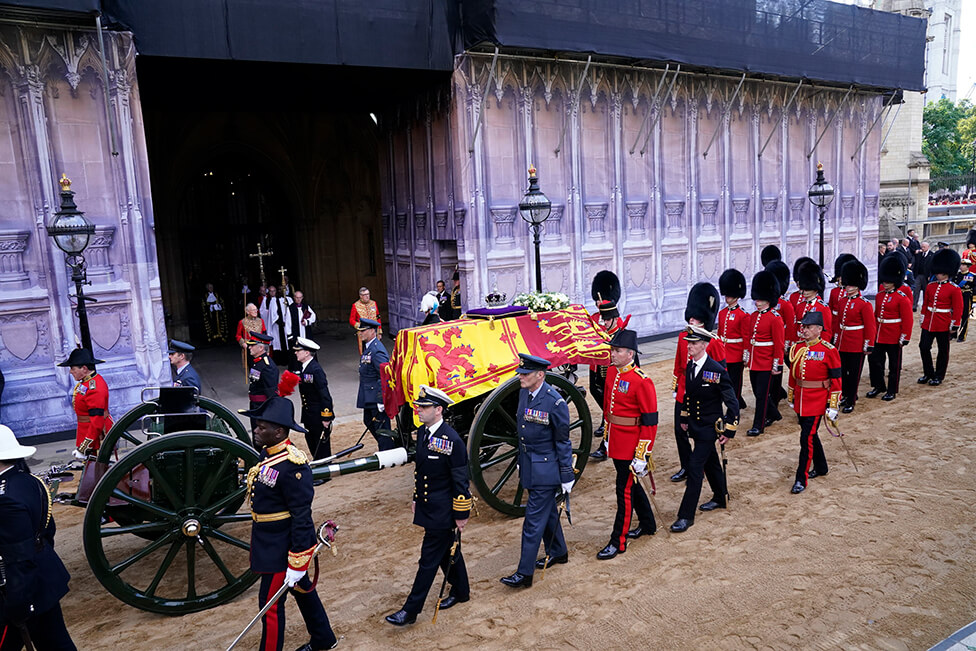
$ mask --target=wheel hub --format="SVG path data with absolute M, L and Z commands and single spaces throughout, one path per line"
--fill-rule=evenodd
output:
M 201 529 L 200 522 L 194 518 L 185 520 L 182 526 L 182 532 L 188 537 L 194 538 L 197 537 Z

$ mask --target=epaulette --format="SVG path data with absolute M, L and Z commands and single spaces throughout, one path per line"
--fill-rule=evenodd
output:
M 646 379 L 648 376 L 644 373 L 640 367 L 634 367 L 634 372 L 641 377 Z
M 94 378 L 94 376 L 89 382 L 89 389 L 96 389 L 96 382 Z
M 293 445 L 288 445 L 286 449 L 287 451 L 287 458 L 297 465 L 304 465 L 308 463 L 307 457 L 304 452 Z
M 834 349 L 835 347 L 834 345 L 829 342 L 822 340 L 821 339 L 821 343 L 827 348 L 830 349 Z

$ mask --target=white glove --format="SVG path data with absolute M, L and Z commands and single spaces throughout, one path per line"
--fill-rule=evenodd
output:
M 826 415 L 829 420 L 833 422 L 837 421 L 838 415 L 838 409 L 826 409 Z
M 377 403 L 377 408 L 380 413 L 384 413 L 385 411 L 385 404 L 383 403 Z
M 296 570 L 289 567 L 286 570 L 285 584 L 291 587 L 295 586 L 306 574 L 307 570 Z
M 77 449 L 73 449 L 71 453 L 72 457 L 76 459 L 81 461 L 85 461 L 87 457 L 84 453 L 81 452 Z
M 635 474 L 639 476 L 643 476 L 647 471 L 647 460 L 634 458 L 631 463 L 631 468 Z
M 562 492 L 566 494 L 570 494 L 573 486 L 575 482 L 570 480 L 569 482 L 565 482 L 561 483 Z

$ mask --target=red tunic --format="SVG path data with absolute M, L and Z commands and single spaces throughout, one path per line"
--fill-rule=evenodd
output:
M 876 344 L 898 344 L 906 342 L 910 339 L 913 323 L 913 316 L 911 302 L 905 295 L 897 291 L 897 290 L 878 293 L 875 300 L 875 314 L 877 322 L 877 329 Z
M 840 286 L 835 286 L 830 292 L 827 303 L 831 311 L 831 312 L 834 321 L 835 323 L 838 316 L 838 304 L 840 299 L 844 293 L 844 288 Z
M 804 299 L 797 305 L 796 314 L 795 313 L 794 341 L 803 341 L 801 326 L 802 320 L 806 313 L 813 311 L 819 311 L 823 316 L 823 330 L 821 335 L 824 340 L 829 341 L 832 337 L 832 325 L 833 321 L 831 311 L 829 307 L 819 296 L 815 296 L 812 300 Z
M 799 290 L 795 290 L 789 295 L 788 300 L 793 307 L 795 313 L 796 312 L 800 303 L 804 300 L 801 290 L 797 289 Z
M 622 368 L 611 366 L 608 371 L 603 407 L 605 416 L 605 431 L 608 444 L 608 454 L 612 459 L 629 460 L 642 457 L 651 451 L 656 436 L 658 419 L 656 392 L 653 382 L 637 367 L 629 365 Z
M 932 332 L 945 332 L 960 325 L 963 310 L 962 293 L 958 286 L 948 281 L 939 281 L 928 284 L 925 289 L 921 325 L 922 329 Z
M 896 292 L 901 294 L 907 298 L 910 305 L 914 304 L 914 300 L 913 291 L 909 285 L 904 282 L 900 287 L 896 288 Z M 882 289 L 878 291 L 884 291 Z
M 605 331 L 611 337 L 619 330 L 625 328 L 630 318 L 629 314 L 626 320 L 618 317 L 612 322 L 610 328 Z M 601 328 L 600 313 L 598 312 L 590 315 L 591 319 L 596 327 Z M 598 372 L 598 365 L 590 365 L 590 370 L 594 372 Z
M 683 402 L 685 391 L 685 383 L 687 363 L 690 358 L 684 330 L 679 336 L 675 358 L 672 382 L 672 391 L 677 402 Z M 726 362 L 726 352 L 725 345 L 717 338 L 711 338 L 705 351 L 710 357 L 725 366 Z
M 873 344 L 876 338 L 876 320 L 873 308 L 859 293 L 853 296 L 843 296 L 838 303 L 838 318 L 837 327 L 834 334 L 833 342 L 840 352 L 851 353 L 863 353 Z
M 108 411 L 109 399 L 109 389 L 103 377 L 94 372 L 76 384 L 72 393 L 72 404 L 77 417 L 78 423 L 76 435 L 76 447 L 80 449 L 84 443 L 88 440 L 88 449 L 93 452 L 98 450 L 102 437 L 111 428 L 113 421 Z
M 791 366 L 788 382 L 788 401 L 793 403 L 795 412 L 802 417 L 823 415 L 827 408 L 837 409 L 841 385 L 841 368 L 838 350 L 830 344 L 819 339 L 811 343 L 805 342 L 796 344 L 790 351 Z
M 785 349 L 788 350 L 796 340 L 796 336 L 793 332 L 795 319 L 795 313 L 793 307 L 789 301 L 779 298 L 777 306 L 773 307 L 773 311 L 779 314 L 783 322 Z
M 744 348 L 746 339 L 749 335 L 750 314 L 737 304 L 731 307 L 727 306 L 721 309 L 718 315 L 718 335 L 726 349 L 726 360 L 729 364 L 742 362 Z
M 248 317 L 239 321 L 236 332 L 236 339 L 240 342 L 246 338 L 249 331 L 247 326 L 245 324 L 245 320 L 252 320 Z M 254 317 L 253 320 L 254 323 L 260 322 L 260 329 L 249 330 L 251 331 L 266 334 L 267 330 L 263 319 L 259 317 Z
M 782 367 L 784 352 L 784 329 L 780 315 L 771 309 L 754 312 L 751 316 L 748 332 L 749 339 L 746 346 L 748 357 L 747 364 L 750 370 L 757 371 L 772 371 L 774 366 L 778 369 Z

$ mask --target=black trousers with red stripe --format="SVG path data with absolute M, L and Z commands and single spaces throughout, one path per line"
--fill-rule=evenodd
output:
M 76 647 L 70 637 L 65 624 L 59 604 L 43 613 L 33 614 L 28 618 L 26 625 L 33 646 L 40 651 L 76 651 Z M 0 624 L 0 651 L 18 651 L 26 646 L 23 640 L 20 630 L 11 623 Z
M 893 394 L 898 394 L 902 359 L 902 345 L 897 343 L 889 344 L 879 344 L 875 345 L 873 350 L 868 359 L 870 381 L 873 388 Z M 885 363 L 886 357 L 888 368 L 887 383 L 885 379 Z
M 798 421 L 801 429 L 800 436 L 800 451 L 798 467 L 796 474 L 796 480 L 806 486 L 808 481 L 808 474 L 811 464 L 818 474 L 824 475 L 829 471 L 823 447 L 818 435 L 818 431 L 823 415 L 816 416 L 798 416 Z
M 283 647 L 285 627 L 285 604 L 289 592 L 293 595 L 305 622 L 306 628 L 310 634 L 312 647 L 318 649 L 329 649 L 336 641 L 336 637 L 330 625 L 329 619 L 310 578 L 306 574 L 293 589 L 287 591 L 268 611 L 262 619 L 262 628 L 261 651 L 281 651 Z M 265 605 L 283 584 L 286 572 L 282 571 L 274 574 L 261 574 L 259 597 L 259 609 Z
M 840 352 L 841 370 L 842 398 L 846 399 L 848 404 L 852 405 L 856 403 L 859 383 L 863 368 L 865 354 L 862 352 Z
M 633 512 L 636 511 L 640 527 L 647 532 L 656 532 L 656 521 L 648 498 L 640 483 L 636 481 L 630 469 L 631 460 L 613 459 L 616 475 L 616 488 L 617 508 L 610 543 L 622 551 L 626 548 L 626 534 L 630 530 Z
M 740 410 L 746 407 L 746 404 L 743 398 L 742 393 L 744 369 L 744 362 L 727 362 L 727 369 L 738 399 Z

